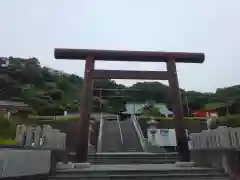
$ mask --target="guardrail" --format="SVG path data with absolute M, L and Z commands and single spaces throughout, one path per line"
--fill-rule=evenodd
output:
M 65 133 L 61 133 L 58 129 L 54 129 L 49 125 L 44 125 L 42 129 L 40 126 L 34 126 L 18 125 L 16 129 L 16 135 L 15 140 L 17 144 L 23 147 L 30 148 L 48 149 L 59 150 L 65 150 L 66 148 L 66 135 Z
M 121 142 L 123 145 L 124 141 L 123 138 L 122 131 L 120 123 L 120 119 L 118 115 L 117 116 L 117 121 L 120 133 Z
M 234 179 L 239 180 L 240 178 L 240 128 L 222 127 L 218 127 L 217 129 L 209 130 L 205 130 L 199 133 L 194 133 L 190 134 L 190 138 L 192 142 L 191 156 L 191 160 L 195 162 L 199 166 L 219 167 L 224 169 L 229 175 L 230 179 Z
M 240 147 L 240 128 L 223 127 L 219 127 L 219 128 L 211 130 L 205 130 L 199 133 L 192 133 L 191 132 L 190 137 L 192 144 L 192 148 L 193 150 L 210 149 L 239 149 Z
M 140 141 L 142 148 L 144 151 L 145 152 L 149 151 L 148 150 L 148 141 L 144 136 L 142 132 L 142 130 L 137 120 L 137 117 L 134 115 L 132 115 L 131 119 L 136 131 Z
M 100 120 L 99 133 L 98 137 L 97 150 L 98 153 L 102 152 L 102 134 L 104 121 L 103 118 L 103 113 L 101 113 Z

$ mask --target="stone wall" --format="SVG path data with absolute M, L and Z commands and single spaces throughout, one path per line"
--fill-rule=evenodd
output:
M 232 179 L 236 179 L 236 177 L 240 178 L 240 128 L 218 127 L 217 129 L 209 130 L 205 130 L 199 133 L 194 133 L 190 134 L 190 138 L 192 142 L 191 157 L 192 161 L 196 162 L 197 166 L 203 166 L 223 168 L 229 175 Z
M 76 142 L 78 139 L 79 138 L 77 134 L 76 136 L 76 123 L 78 123 L 78 120 L 70 120 L 66 121 L 58 121 L 44 122 L 44 124 L 46 124 L 50 125 L 55 129 L 59 129 L 60 131 L 61 132 L 66 133 L 66 147 L 69 152 L 74 152 L 76 148 L 75 149 Z M 90 144 L 94 146 L 95 149 L 97 146 L 97 142 L 99 130 L 99 121 L 95 121 L 95 119 L 92 124 L 92 126 L 93 132 L 90 132 Z
M 16 129 L 16 135 L 15 139 L 17 144 L 21 147 L 28 148 L 48 149 L 55 150 L 65 150 L 66 148 L 66 135 L 65 133 L 61 133 L 58 129 L 54 129 L 50 126 L 49 125 L 45 125 L 42 127 L 38 125 L 39 126 L 22 125 L 18 125 Z

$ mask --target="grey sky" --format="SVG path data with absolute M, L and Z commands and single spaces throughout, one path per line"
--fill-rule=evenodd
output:
M 83 61 L 58 61 L 53 58 L 53 50 L 55 47 L 76 48 L 84 48 L 138 50 L 179 51 L 200 52 L 204 52 L 206 56 L 205 64 L 178 64 L 180 87 L 188 90 L 209 91 L 214 91 L 218 88 L 238 84 L 240 84 L 240 56 L 238 52 L 240 49 L 240 0 L 176 0 L 40 0 L 0 0 L 0 56 L 32 57 L 36 57 L 40 60 L 41 64 L 71 73 L 75 73 L 82 76 L 84 67 Z M 134 70 L 138 69 L 147 70 L 164 70 L 166 65 L 159 63 L 116 63 L 105 62 L 101 63 L 97 63 L 97 68 Z M 136 81 L 129 81 L 118 80 L 117 82 L 123 83 L 129 85 Z

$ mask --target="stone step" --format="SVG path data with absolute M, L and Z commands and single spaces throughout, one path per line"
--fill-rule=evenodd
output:
M 175 163 L 176 161 L 176 155 L 174 154 L 168 155 L 170 154 L 148 154 L 128 153 L 124 153 L 126 154 L 110 155 L 112 154 L 105 155 L 107 154 L 93 155 L 89 156 L 89 161 L 93 163 L 94 164 L 158 164 L 171 163 Z
M 120 122 L 121 130 L 122 130 L 123 140 L 124 141 L 122 150 L 128 152 L 143 152 L 143 147 L 142 149 L 141 143 L 135 128 L 131 119 L 126 119 L 128 120 L 122 121 Z
M 130 152 L 132 153 L 105 153 L 89 154 L 88 158 L 89 159 L 87 160 L 93 164 L 158 164 L 175 163 L 177 160 L 177 154 L 175 153 L 134 153 Z M 74 162 L 74 156 L 73 156 L 68 159 L 72 162 Z
M 154 158 L 167 158 L 172 157 L 177 158 L 178 154 L 179 153 L 153 153 L 137 152 L 123 152 L 119 153 L 103 153 L 89 154 L 88 156 L 89 158 L 98 156 L 96 157 L 113 158 L 151 158 L 149 159 Z
M 164 179 L 162 180 L 170 179 L 181 180 L 186 179 L 203 180 L 212 179 L 216 180 L 218 179 L 224 180 L 229 178 L 222 170 L 218 169 L 205 168 L 187 167 L 178 167 L 173 164 L 157 164 L 159 165 L 153 164 L 140 164 L 138 165 L 92 165 L 91 167 L 83 169 L 74 169 L 64 170 L 58 171 L 56 175 L 48 178 L 51 180 L 55 180 L 60 179 L 64 180 L 75 179 L 87 180 L 91 179 L 112 180 L 127 180 L 136 179 L 147 180 L 152 179 L 150 180 L 155 180 Z
M 120 130 L 117 121 L 112 121 L 104 120 L 102 132 L 102 152 L 121 152 L 122 148 L 122 143 L 121 139 Z

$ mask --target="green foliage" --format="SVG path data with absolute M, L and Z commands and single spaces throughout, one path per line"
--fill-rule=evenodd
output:
M 16 143 L 16 141 L 12 139 L 0 139 L 0 145 L 15 145 Z
M 239 114 L 237 115 L 227 116 L 221 117 L 218 119 L 217 120 L 217 125 L 230 127 L 240 127 L 240 116 Z
M 9 66 L 4 68 L 0 68 L 0 99 L 5 100 L 22 101 L 30 106 L 38 115 L 51 116 L 62 115 L 66 109 L 69 113 L 79 111 L 78 107 L 81 102 L 80 93 L 83 83 L 83 79 L 73 74 L 68 74 L 46 67 L 41 67 L 39 61 L 35 58 L 26 59 L 9 57 Z M 130 87 L 127 87 L 112 80 L 107 79 L 105 80 L 94 80 L 94 89 L 98 88 L 107 89 L 120 89 L 125 88 L 129 91 L 102 91 L 102 96 L 107 101 L 100 110 L 100 103 L 98 99 L 93 99 L 92 107 L 92 111 L 110 110 L 114 112 L 124 111 L 124 103 L 133 101 L 138 102 L 145 102 L 151 100 L 167 104 L 167 105 L 171 111 L 170 97 L 168 91 L 169 87 L 158 82 L 141 82 L 135 84 Z M 240 85 L 231 87 L 219 89 L 214 93 L 203 93 L 192 91 L 187 91 L 181 90 L 184 113 L 187 115 L 187 102 L 190 111 L 198 110 L 205 107 L 206 104 L 215 102 L 222 103 L 232 99 L 236 100 L 236 104 L 228 110 L 232 114 L 240 113 Z M 94 91 L 94 96 L 100 97 L 99 90 L 98 92 Z M 113 96 L 120 96 L 120 98 L 109 98 Z M 134 89 L 139 89 L 139 91 L 135 91 Z
M 16 127 L 16 123 L 11 121 L 9 121 L 5 118 L 2 115 L 0 118 L 0 136 L 1 140 L 3 138 L 13 138 L 15 137 Z
M 157 121 L 165 121 L 174 120 L 173 117 L 167 117 L 153 116 L 153 119 Z M 192 120 L 190 121 L 195 120 L 206 120 L 206 118 L 202 117 L 184 117 L 184 120 L 188 121 L 186 120 Z M 146 119 L 144 120 L 149 121 L 152 120 L 148 117 L 150 116 L 143 116 L 145 115 L 139 117 L 142 119 Z

